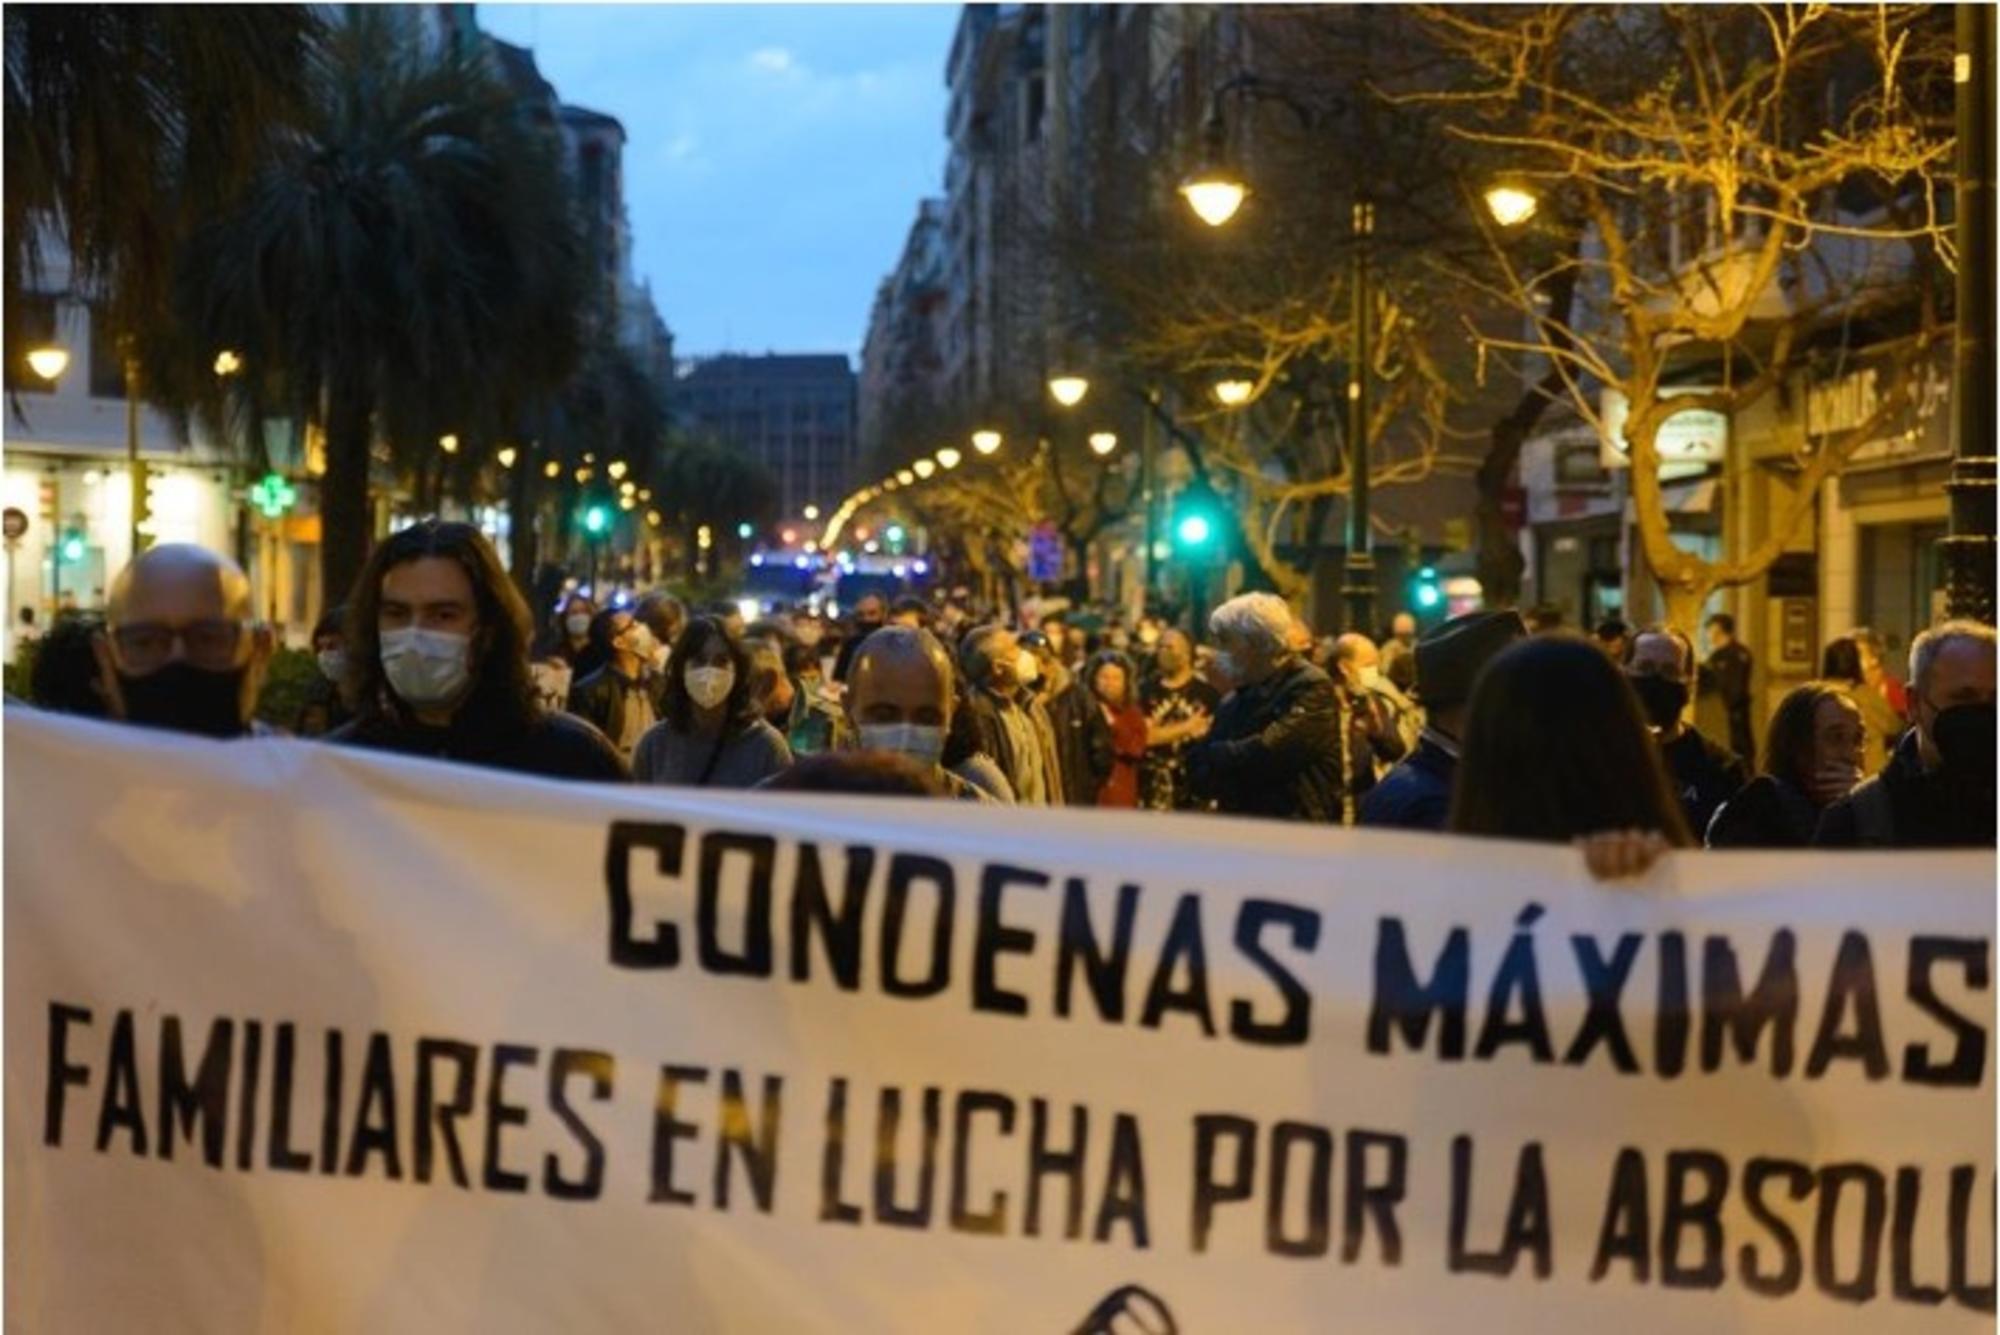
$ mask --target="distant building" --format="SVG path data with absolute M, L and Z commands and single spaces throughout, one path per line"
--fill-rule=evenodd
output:
M 921 200 L 896 269 L 880 286 L 863 350 L 857 409 L 858 450 L 862 458 L 872 460 L 885 447 L 897 445 L 895 437 L 918 427 L 922 418 L 936 419 L 943 402 L 943 346 L 947 256 L 944 245 L 945 200 Z
M 728 354 L 699 360 L 674 384 L 676 411 L 690 428 L 760 462 L 773 475 L 783 515 L 798 515 L 808 503 L 829 511 L 841 501 L 851 484 L 856 456 L 856 377 L 845 354 L 771 354 L 759 356 Z

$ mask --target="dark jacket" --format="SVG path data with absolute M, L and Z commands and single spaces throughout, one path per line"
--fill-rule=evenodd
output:
M 1749 780 L 1748 766 L 1735 754 L 1713 742 L 1694 728 L 1686 728 L 1674 741 L 1663 745 L 1661 751 L 1671 784 L 1680 801 L 1690 832 L 1704 832 L 1718 808 L 1736 794 Z
M 1112 730 L 1092 693 L 1079 678 L 1049 699 L 1045 707 L 1057 741 L 1059 767 L 1062 775 L 1064 804 L 1074 806 L 1095 806 L 1098 792 L 1115 764 Z
M 1995 792 L 1989 775 L 1985 786 L 1967 791 L 1956 788 L 1942 774 L 1925 772 L 1915 730 L 1904 735 L 1882 772 L 1859 785 L 1853 792 L 1829 805 L 1822 814 L 1811 843 L 1824 847 L 1897 847 L 1902 848 L 1991 847 L 1995 845 Z
M 1424 735 L 1411 755 L 1388 772 L 1363 799 L 1358 810 L 1358 823 L 1364 826 L 1445 831 L 1449 824 L 1453 786 L 1458 760 L 1429 734 Z
M 344 726 L 354 716 L 342 700 L 335 684 L 322 675 L 316 675 L 306 688 L 291 730 L 296 736 L 309 738 L 325 736 Z
M 1810 844 L 1821 813 L 1804 793 L 1789 781 L 1767 774 L 1758 776 L 1717 809 L 1706 832 L 1705 843 L 1709 848 L 1803 848 Z
M 1296 660 L 1261 683 L 1238 688 L 1220 703 L 1208 735 L 1189 749 L 1186 760 L 1190 782 L 1197 793 L 1212 798 L 1222 812 L 1337 823 L 1342 814 L 1342 753 L 1335 688 L 1324 671 Z
M 562 712 L 541 713 L 527 730 L 506 736 L 455 721 L 444 728 L 383 716 L 358 718 L 327 737 L 330 742 L 557 778 L 611 782 L 628 781 L 628 770 L 609 740 L 590 723 Z
M 644 689 L 651 696 L 655 722 L 660 715 L 663 693 L 662 682 L 656 677 L 644 672 L 637 683 L 619 673 L 614 665 L 606 663 L 603 667 L 577 681 L 572 687 L 568 702 L 568 711 L 594 725 L 611 740 L 623 736 L 624 714 L 627 698 L 635 684 Z
M 971 751 L 993 758 L 1011 784 L 1020 771 L 1032 765 L 1042 776 L 1046 805 L 1063 805 L 1066 793 L 1059 755 L 1042 753 L 1043 746 L 1054 747 L 1054 731 L 1047 711 L 1027 690 L 1020 691 L 1013 701 L 1037 739 L 1037 754 L 1025 757 L 1015 756 L 1012 735 L 1000 715 L 1001 705 L 987 689 L 969 689 L 961 706 L 975 744 Z M 1017 790 L 1016 801 L 1030 804 Z

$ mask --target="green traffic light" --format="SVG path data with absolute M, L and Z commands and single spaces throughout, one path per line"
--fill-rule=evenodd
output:
M 1428 610 L 1436 607 L 1441 600 L 1442 594 L 1435 584 L 1425 583 L 1418 586 L 1415 593 L 1416 601 L 1420 607 Z
M 885 537 L 891 544 L 904 542 L 906 535 L 906 530 L 899 524 L 890 524 L 885 531 Z
M 1212 527 L 1207 517 L 1198 513 L 1184 516 L 1177 522 L 1176 535 L 1183 545 L 1194 546 L 1206 543 L 1212 535 Z
M 609 514 L 607 508 L 601 505 L 592 505 L 585 512 L 585 528 L 591 534 L 602 534 L 609 527 Z
M 749 539 L 754 533 L 753 525 L 746 521 L 737 524 L 737 536 L 741 539 Z
M 63 562 L 73 564 L 82 560 L 86 549 L 84 540 L 81 534 L 72 532 L 65 535 L 60 546 L 60 557 Z

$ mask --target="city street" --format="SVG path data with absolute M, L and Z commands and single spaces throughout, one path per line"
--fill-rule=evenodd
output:
M 921 1331 L 1975 1331 L 1995 1321 L 1997 828 L 1993 5 L 759 5 L 7 6 L 4 541 L 5 1316 L 11 1329 Z

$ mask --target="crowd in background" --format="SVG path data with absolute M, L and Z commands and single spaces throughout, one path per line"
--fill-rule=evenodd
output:
M 1581 843 L 1600 875 L 1638 871 L 1667 847 L 1994 846 L 1995 638 L 1989 626 L 1948 621 L 1917 636 L 1902 680 L 1863 630 L 1826 645 L 1821 677 L 1785 694 L 1760 740 L 1751 736 L 1751 658 L 1725 614 L 1707 620 L 1705 656 L 1681 630 L 1606 622 L 1585 636 L 1508 609 L 1468 612 L 1427 628 L 1400 612 L 1375 636 L 1318 637 L 1274 594 L 1244 593 L 1212 611 L 1200 641 L 1173 624 L 1043 598 L 1004 617 L 961 596 L 862 597 L 841 619 L 785 608 L 748 622 L 734 602 L 690 608 L 663 592 L 599 606 L 581 591 L 566 596 L 541 630 L 486 538 L 469 525 L 426 520 L 380 543 L 347 602 L 313 629 L 316 675 L 289 730 L 328 742 L 564 778 L 720 788 L 898 793 L 1013 805 L 1146 808 Z M 252 718 L 272 635 L 251 617 L 248 579 L 224 556 L 175 544 L 149 550 L 116 580 L 103 620 L 63 617 L 35 644 L 31 703 L 223 738 L 271 730 Z M 1697 695 L 1713 703 L 1717 737 L 1695 726 Z

